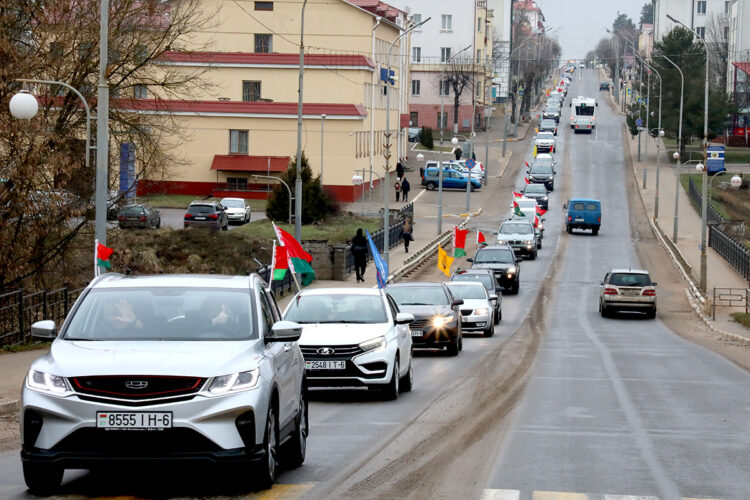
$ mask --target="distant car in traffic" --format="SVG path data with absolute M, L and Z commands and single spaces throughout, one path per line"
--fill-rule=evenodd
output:
M 459 269 L 452 273 L 449 280 L 451 282 L 478 282 L 482 284 L 490 297 L 490 301 L 494 310 L 493 323 L 498 324 L 502 318 L 502 292 L 503 288 L 496 279 L 492 269 L 476 267 L 468 269 Z
M 570 199 L 563 207 L 566 212 L 565 220 L 566 230 L 568 234 L 572 233 L 573 229 L 590 230 L 595 237 L 600 230 L 602 213 L 601 208 L 601 203 L 599 200 L 583 198 L 577 198 L 575 199 Z
M 540 208 L 546 210 L 548 209 L 549 198 L 549 194 L 544 184 L 534 183 L 530 183 L 525 186 L 521 193 L 523 197 L 535 200 Z
M 223 198 L 219 203 L 226 208 L 228 222 L 238 222 L 241 224 L 248 223 L 251 218 L 251 206 L 242 198 Z
M 601 81 L 599 85 L 599 90 L 602 91 L 609 91 L 610 89 L 610 83 L 607 81 Z
M 144 229 L 159 228 L 161 223 L 160 212 L 144 203 L 143 204 L 127 205 L 120 209 L 117 216 L 118 224 L 119 228 L 139 228 Z
M 571 117 L 570 124 L 571 129 L 573 129 L 575 133 L 581 132 L 585 132 L 592 133 L 595 126 L 595 117 L 586 115 L 575 115 Z
M 527 171 L 529 181 L 532 183 L 542 183 L 550 191 L 554 191 L 554 176 L 556 172 L 554 169 L 554 160 L 550 159 L 549 160 L 536 158 Z
M 553 119 L 557 123 L 559 123 L 560 117 L 560 110 L 557 106 L 553 105 L 552 106 L 548 106 L 543 110 L 542 117 L 544 119 Z
M 520 286 L 520 263 L 512 247 L 505 240 L 504 242 L 478 249 L 473 258 L 466 259 L 472 263 L 472 269 L 488 269 L 492 271 L 495 277 L 496 282 L 499 286 L 513 294 L 517 294 Z
M 553 132 L 541 131 L 535 136 L 534 145 L 538 153 L 541 152 L 541 153 L 553 151 L 555 147 L 556 141 L 555 137 Z
M 421 139 L 422 129 L 418 127 L 409 127 L 408 130 L 408 138 L 409 142 L 417 142 L 421 141 Z
M 536 260 L 540 243 L 539 235 L 531 221 L 522 219 L 509 219 L 502 222 L 497 233 L 497 245 L 508 245 L 518 255 L 526 256 L 531 260 Z
M 542 119 L 538 127 L 539 132 L 552 132 L 556 137 L 558 130 L 557 123 L 552 119 Z
M 188 207 L 187 212 L 184 217 L 184 228 L 207 228 L 215 230 L 228 230 L 228 216 L 225 208 L 221 203 L 213 201 L 193 201 Z
M 464 303 L 461 307 L 462 320 L 462 328 L 464 332 L 478 331 L 482 332 L 485 337 L 490 337 L 494 335 L 494 325 L 493 321 L 494 311 L 491 302 L 491 298 L 482 284 L 477 282 L 459 282 L 453 281 L 448 283 L 448 287 L 456 298 L 463 299 Z M 495 299 L 498 297 L 494 295 Z
M 451 168 L 447 170 L 444 166 L 442 174 L 442 185 L 443 189 L 461 189 L 465 190 L 468 183 L 467 176 L 463 173 Z M 430 168 L 425 167 L 421 183 L 428 190 L 433 190 L 438 189 L 439 185 L 438 169 L 435 167 Z M 470 182 L 471 182 L 470 190 L 473 191 L 481 188 L 481 180 L 472 175 Z
M 617 311 L 632 311 L 643 312 L 650 318 L 655 318 L 657 309 L 656 282 L 652 282 L 648 271 L 637 269 L 611 269 L 600 284 L 599 309 L 602 317 L 606 317 Z

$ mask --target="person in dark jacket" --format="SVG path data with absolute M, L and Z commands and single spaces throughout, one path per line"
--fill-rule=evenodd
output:
M 363 228 L 358 228 L 356 235 L 351 241 L 351 251 L 354 257 L 355 270 L 356 274 L 357 282 L 364 282 L 364 275 L 366 267 L 367 253 L 367 240 L 363 233 Z
M 402 163 L 400 162 L 398 162 L 396 168 L 397 177 L 400 179 L 404 177 L 404 168 Z
M 401 232 L 401 237 L 403 240 L 406 254 L 408 253 L 409 243 L 413 240 L 412 229 L 410 220 L 407 217 L 404 221 Z
M 404 177 L 402 181 L 401 186 L 402 199 L 404 202 L 408 202 L 408 196 L 410 189 L 410 185 L 407 179 Z
M 455 159 L 458 160 L 460 160 L 462 156 L 462 150 L 460 147 L 456 147 L 454 150 Z

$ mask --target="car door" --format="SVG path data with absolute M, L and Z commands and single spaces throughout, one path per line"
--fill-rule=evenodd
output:
M 295 351 L 291 342 L 271 342 L 266 345 L 267 352 L 274 362 L 274 370 L 278 386 L 279 396 L 279 421 L 281 426 L 287 423 L 292 416 L 298 404 L 297 392 L 295 384 L 297 379 L 294 374 Z M 259 294 L 261 314 L 261 320 L 265 332 L 269 332 L 274 323 L 280 319 L 280 314 L 265 290 L 260 290 Z
M 396 324 L 396 315 L 400 312 L 398 307 L 394 300 L 390 296 L 386 294 L 386 299 L 392 314 L 396 336 L 399 348 L 399 357 L 401 364 L 401 369 L 404 373 L 408 368 L 411 358 L 412 342 L 410 329 L 408 324 Z

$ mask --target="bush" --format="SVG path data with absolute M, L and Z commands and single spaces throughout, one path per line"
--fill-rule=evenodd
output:
M 432 150 L 434 147 L 433 130 L 429 127 L 423 127 L 421 137 L 421 143 L 426 149 Z
M 319 177 L 314 178 L 306 157 L 303 152 L 301 160 L 302 196 L 302 224 L 309 224 L 320 221 L 335 213 L 335 208 L 328 195 L 321 186 Z M 278 183 L 273 189 L 268 199 L 266 210 L 266 214 L 269 219 L 275 221 L 287 221 L 289 212 L 289 197 L 286 188 Z M 293 193 L 295 189 L 296 173 L 296 157 L 292 157 L 287 169 L 279 178 L 288 184 Z

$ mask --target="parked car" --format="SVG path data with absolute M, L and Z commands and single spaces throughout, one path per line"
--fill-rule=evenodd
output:
M 556 137 L 558 130 L 557 123 L 552 119 L 542 119 L 538 127 L 538 132 L 552 132 Z
M 651 281 L 648 271 L 636 269 L 613 269 L 608 272 L 600 284 L 599 309 L 602 317 L 606 317 L 616 311 L 633 311 L 644 312 L 650 318 L 655 318 L 657 309 L 656 282 Z
M 443 189 L 461 189 L 465 190 L 468 181 L 467 176 L 452 168 L 447 169 L 443 167 L 442 178 L 442 185 Z M 439 184 L 438 173 L 437 167 L 428 168 L 424 168 L 424 172 L 421 183 L 428 190 L 434 190 L 438 188 Z M 481 182 L 476 178 L 472 176 L 470 190 L 473 191 L 481 188 Z
M 495 278 L 495 276 L 491 269 L 483 268 L 477 268 L 473 267 L 470 269 L 462 270 L 461 268 L 453 272 L 449 280 L 451 282 L 480 282 L 485 288 L 490 298 L 490 303 L 492 304 L 494 312 L 493 317 L 493 323 L 498 324 L 502 318 L 502 287 Z
M 512 247 L 506 243 L 479 248 L 473 258 L 467 259 L 472 265 L 472 270 L 487 269 L 493 273 L 497 285 L 513 294 L 517 294 L 520 286 L 520 263 Z
M 22 389 L 21 422 L 21 456 L 26 484 L 33 494 L 51 494 L 59 487 L 65 469 L 94 469 L 100 466 L 133 465 L 153 468 L 155 463 L 241 465 L 249 469 L 240 479 L 267 489 L 275 481 L 280 458 L 293 467 L 304 462 L 308 429 L 308 411 L 303 358 L 297 342 L 302 326 L 283 320 L 267 284 L 255 274 L 247 276 L 191 275 L 126 276 L 109 272 L 93 279 L 82 293 L 62 326 L 49 319 L 32 324 L 32 336 L 53 342 L 49 352 L 32 363 Z
M 563 207 L 566 212 L 565 224 L 567 233 L 572 233 L 573 229 L 590 230 L 595 237 L 598 233 L 601 226 L 601 204 L 600 200 L 581 198 L 570 199 Z
M 482 332 L 485 337 L 490 337 L 494 335 L 493 310 L 490 296 L 482 284 L 477 282 L 454 282 L 448 282 L 448 286 L 454 297 L 463 299 L 464 303 L 461 307 L 462 320 L 462 329 L 466 332 L 477 331 Z
M 453 296 L 446 284 L 429 282 L 413 282 L 388 285 L 385 291 L 394 299 L 400 311 L 411 313 L 414 317 L 414 321 L 410 325 L 413 347 L 440 348 L 445 347 L 450 355 L 457 355 L 462 349 L 462 332 L 461 315 L 459 307 L 463 304 L 463 300 Z
M 225 208 L 221 203 L 213 201 L 193 201 L 188 207 L 187 212 L 184 217 L 184 228 L 196 227 L 205 228 L 209 228 L 215 230 L 228 230 L 228 216 Z
M 127 205 L 120 210 L 117 216 L 118 224 L 120 228 L 138 228 L 147 229 L 160 227 L 160 212 L 146 204 L 137 204 L 135 205 Z
M 599 85 L 599 90 L 602 91 L 609 91 L 610 89 L 610 83 L 607 81 L 601 81 Z
M 531 221 L 522 219 L 510 219 L 502 222 L 498 230 L 497 237 L 497 245 L 509 245 L 517 255 L 527 256 L 532 260 L 536 260 L 540 243 L 539 236 Z
M 299 342 L 305 361 L 305 370 L 309 388 L 346 388 L 357 387 L 383 391 L 387 399 L 397 399 L 399 392 L 411 391 L 413 383 L 412 340 L 409 325 L 415 319 L 412 314 L 401 312 L 395 302 L 382 289 L 348 288 L 303 289 L 289 304 L 284 314 L 284 318 L 302 325 L 302 334 Z
M 226 208 L 228 222 L 238 222 L 242 224 L 248 223 L 251 218 L 251 208 L 243 198 L 223 198 L 219 203 Z
M 421 139 L 422 129 L 418 127 L 409 127 L 408 130 L 408 138 L 409 142 L 417 142 L 421 141 Z
M 546 210 L 548 209 L 549 198 L 549 194 L 544 184 L 531 183 L 525 185 L 524 189 L 521 192 L 523 197 L 535 200 L 540 208 Z

